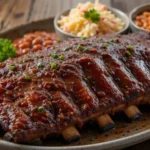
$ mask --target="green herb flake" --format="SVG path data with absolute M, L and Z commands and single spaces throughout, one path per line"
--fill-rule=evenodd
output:
M 64 58 L 64 55 L 60 55 L 59 58 L 60 60 L 64 60 L 65 56 Z
M 36 53 L 35 58 L 39 58 L 39 55 L 37 54 Z
M 44 67 L 44 63 L 43 65 L 40 61 L 37 65 L 38 68 L 43 68 Z
M 102 44 L 106 47 L 110 44 L 107 43 Z
M 93 22 L 97 22 L 100 21 L 100 15 L 95 9 L 91 9 L 91 10 L 84 12 L 84 18 L 89 19 Z
M 126 54 L 129 56 L 131 56 L 131 52 L 130 51 L 126 51 Z
M 86 40 L 86 37 L 82 37 L 82 40 Z
M 36 109 L 42 113 L 46 111 L 45 110 L 43 106 L 41 106 Z
M 135 77 L 131 74 L 130 73 L 130 78 L 134 78 Z
M 37 111 L 41 112 L 41 113 L 45 112 L 45 108 L 42 106 L 38 106 L 40 107 L 35 107 L 34 110 Z
M 53 69 L 57 69 L 57 64 L 55 63 L 51 63 L 51 68 Z
M 63 48 L 64 51 L 67 51 L 69 49 L 67 48 Z
M 16 51 L 15 47 L 14 47 L 12 42 L 10 40 L 6 39 L 4 39 L 0 38 L 0 62 L 2 62 L 11 57 L 12 58 L 16 57 Z
M 58 54 L 54 53 L 50 56 L 55 59 L 59 57 L 56 55 Z
M 12 65 L 8 68 L 12 71 L 16 70 L 15 69 L 15 66 L 13 65 Z
M 127 49 L 133 50 L 134 48 L 135 47 L 131 45 L 127 47 L 129 48 Z
M 114 43 L 115 41 L 113 39 L 109 39 L 111 40 L 109 41 Z
M 23 63 L 23 59 L 19 59 L 19 63 Z
M 24 77 L 26 80 L 31 80 L 31 77 L 27 75 Z
M 77 50 L 83 51 L 82 50 L 84 49 L 83 46 L 79 45 L 77 46 Z
M 89 49 L 87 48 L 83 51 L 88 52 L 89 52 Z
M 63 41 L 59 40 L 58 39 L 57 43 L 61 43 Z

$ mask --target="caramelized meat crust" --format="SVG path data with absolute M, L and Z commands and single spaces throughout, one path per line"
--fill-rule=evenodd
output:
M 125 110 L 125 108 L 133 104 L 138 105 L 142 103 L 147 103 L 150 96 L 150 35 L 147 33 L 137 33 L 139 34 L 123 35 L 108 35 L 101 37 L 93 37 L 85 40 L 78 38 L 69 40 L 38 52 L 33 52 L 17 58 L 8 60 L 0 64 L 0 125 L 6 132 L 4 138 L 18 143 L 29 143 L 39 138 L 44 138 L 50 135 L 58 135 L 66 128 L 72 125 L 76 125 L 81 128 L 83 124 L 90 119 L 94 119 L 99 115 L 107 113 L 115 113 L 118 106 L 123 105 Z M 12 70 L 9 66 L 14 66 Z

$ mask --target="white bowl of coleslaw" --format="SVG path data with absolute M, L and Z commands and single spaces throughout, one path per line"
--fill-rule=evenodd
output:
M 79 3 L 77 7 L 69 10 L 64 11 L 57 15 L 54 20 L 54 24 L 56 32 L 60 38 L 62 40 L 75 37 L 90 37 L 98 35 L 111 34 L 118 33 L 123 34 L 128 32 L 129 26 L 129 20 L 127 15 L 123 12 L 117 9 L 108 7 L 105 5 L 98 2 L 100 1 L 95 1 L 95 3 L 87 2 L 83 4 Z

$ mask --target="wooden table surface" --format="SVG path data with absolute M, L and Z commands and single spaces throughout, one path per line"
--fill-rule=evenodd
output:
M 54 16 L 62 10 L 70 8 L 75 6 L 80 2 L 84 2 L 88 0 L 0 0 L 0 32 L 14 27 L 23 24 L 33 21 L 43 19 Z M 147 3 L 145 2 L 150 2 L 150 0 L 99 0 L 102 2 L 107 4 L 107 5 L 115 7 L 120 9 L 127 13 L 129 13 L 132 9 L 140 4 Z M 134 146 L 130 147 L 124 150 L 149 150 L 150 148 L 150 140 L 145 142 L 144 142 Z M 90 0 L 93 1 L 95 0 Z

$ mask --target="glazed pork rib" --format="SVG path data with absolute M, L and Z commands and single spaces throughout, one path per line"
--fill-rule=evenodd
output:
M 114 123 L 108 114 L 113 114 L 119 111 L 124 111 L 130 119 L 134 119 L 140 117 L 141 114 L 136 105 L 149 103 L 150 93 L 150 40 L 149 42 L 150 36 L 148 33 L 137 33 L 139 34 L 123 35 L 112 35 L 100 37 L 93 37 L 85 40 L 78 38 L 65 41 L 52 47 L 39 52 L 27 54 L 18 58 L 8 60 L 0 64 L 0 125 L 6 132 L 4 139 L 18 143 L 30 143 L 50 135 L 52 136 L 62 134 L 66 140 L 70 141 L 81 136 L 80 135 L 74 126 L 82 127 L 83 124 L 92 119 L 97 121 L 101 128 L 106 129 L 106 130 L 113 127 Z

